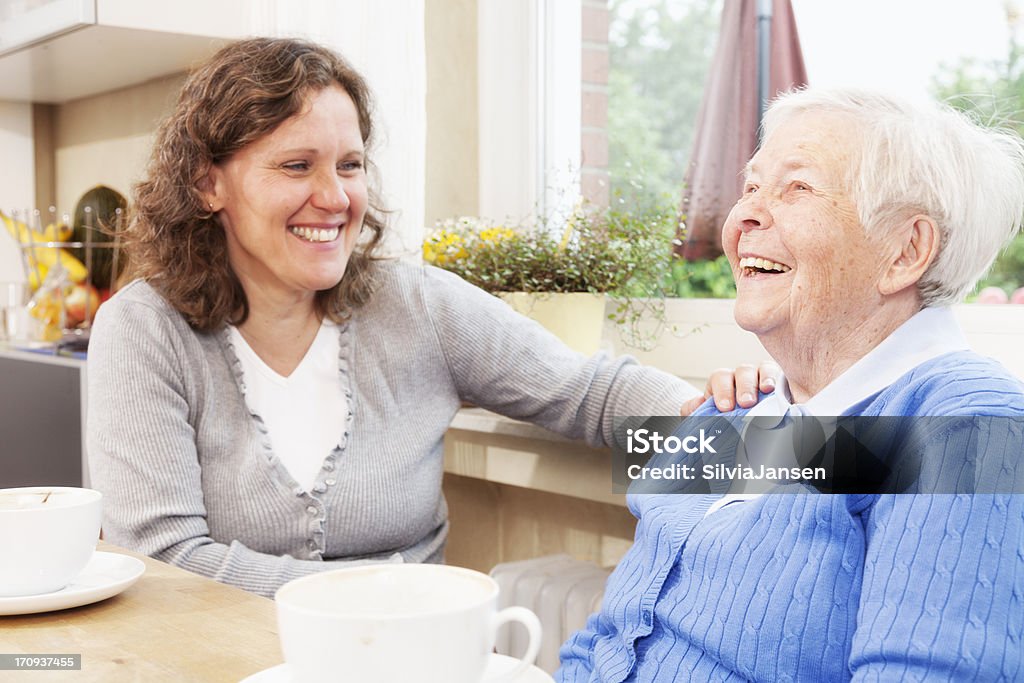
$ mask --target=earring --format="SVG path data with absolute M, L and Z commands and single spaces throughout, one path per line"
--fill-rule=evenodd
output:
M 212 202 L 208 202 L 210 210 L 213 211 L 214 211 L 214 206 Z

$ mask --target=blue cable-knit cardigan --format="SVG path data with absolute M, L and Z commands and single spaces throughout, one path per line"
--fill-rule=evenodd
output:
M 562 667 L 555 678 L 562 682 L 605 681 L 926 681 L 1024 681 L 1024 495 L 998 494 L 950 495 L 768 495 L 704 516 L 716 495 L 629 495 L 629 507 L 639 520 L 634 545 L 609 579 L 601 610 L 562 647 Z M 961 415 L 1024 416 L 1024 386 L 999 364 L 968 351 L 950 353 L 920 365 L 858 409 L 862 415 Z M 1014 433 L 1003 453 L 1002 474 L 1021 481 L 1020 433 Z M 952 434 L 946 443 L 963 443 Z M 715 413 L 710 403 L 700 413 Z

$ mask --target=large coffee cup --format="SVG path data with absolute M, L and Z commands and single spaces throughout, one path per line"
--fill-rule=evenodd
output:
M 482 683 L 498 629 L 507 622 L 520 621 L 529 633 L 529 647 L 516 668 L 498 676 L 486 679 L 486 683 L 514 680 L 533 663 L 541 643 L 540 622 L 532 612 L 519 606 L 497 611 L 498 584 L 487 575 L 468 569 L 441 565 L 373 565 L 341 569 L 302 577 L 281 587 L 275 595 L 280 639 L 291 680 L 435 683 Z
M 95 549 L 101 526 L 101 494 L 96 490 L 67 487 L 26 487 L 0 489 L 0 597 L 37 595 L 60 590 L 79 574 L 88 562 Z

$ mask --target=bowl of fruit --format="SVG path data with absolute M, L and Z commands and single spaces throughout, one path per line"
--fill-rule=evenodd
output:
M 125 220 L 127 204 L 123 196 L 111 188 L 98 186 L 88 191 L 79 201 L 73 216 L 65 214 L 58 219 L 53 208 L 45 215 L 39 211 L 26 212 L 22 215 L 0 213 L 0 221 L 20 245 L 27 283 L 31 296 L 26 307 L 28 314 L 35 322 L 34 339 L 43 342 L 77 342 L 80 347 L 87 341 L 89 329 L 99 307 L 113 292 L 120 269 L 117 235 Z

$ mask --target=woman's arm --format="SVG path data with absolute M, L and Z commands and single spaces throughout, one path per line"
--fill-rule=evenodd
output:
M 612 358 L 603 353 L 587 358 L 569 348 L 536 323 L 516 313 L 497 298 L 438 268 L 423 268 L 424 315 L 429 316 L 460 396 L 465 400 L 510 417 L 530 421 L 573 438 L 581 438 L 594 445 L 608 444 L 615 417 L 635 415 L 687 415 L 706 398 L 685 381 L 656 369 L 644 366 L 627 356 Z M 707 385 L 718 401 L 733 401 L 737 392 L 747 402 L 746 393 L 756 395 L 757 382 L 770 389 L 778 367 L 769 363 L 761 368 L 760 378 L 752 365 L 733 371 L 716 371 Z

